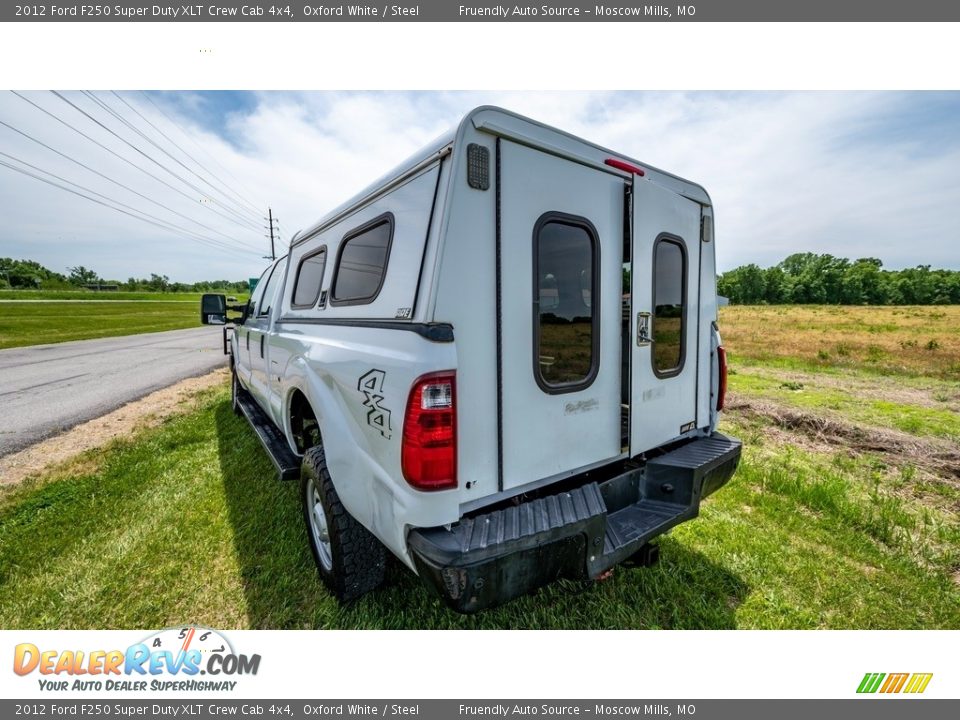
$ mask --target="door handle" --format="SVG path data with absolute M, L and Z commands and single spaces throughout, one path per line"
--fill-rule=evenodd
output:
M 260 354 L 261 358 L 264 358 L 264 349 L 265 333 L 260 335 Z
M 651 332 L 652 320 L 652 314 L 648 312 L 637 312 L 637 347 L 649 346 L 652 342 Z

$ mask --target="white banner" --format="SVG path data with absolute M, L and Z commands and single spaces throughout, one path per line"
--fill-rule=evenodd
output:
M 644 698 L 667 697 L 702 698 L 960 698 L 959 631 L 383 631 L 212 631 L 184 626 L 161 632 L 127 631 L 0 631 L 0 697 L 64 699 L 110 696 L 134 699 L 199 695 L 229 698 L 481 698 Z M 866 674 L 904 675 L 899 692 L 861 691 Z M 930 675 L 921 693 L 907 693 L 913 675 Z

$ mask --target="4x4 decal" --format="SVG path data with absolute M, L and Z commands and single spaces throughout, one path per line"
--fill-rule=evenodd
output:
M 390 439 L 392 430 L 391 421 L 391 411 L 383 406 L 383 390 L 386 374 L 383 370 L 373 369 L 363 375 L 359 378 L 357 389 L 364 395 L 363 405 L 368 408 L 367 417 L 368 425 L 381 433 L 384 438 Z

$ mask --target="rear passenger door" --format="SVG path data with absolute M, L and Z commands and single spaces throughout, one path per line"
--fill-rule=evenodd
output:
M 256 332 L 257 316 L 257 310 L 268 280 L 274 265 L 270 265 L 262 274 L 252 292 L 248 302 L 244 322 L 236 326 L 235 368 L 243 386 L 249 390 L 251 386 L 252 359 L 251 342 L 251 331 Z
M 279 290 L 284 278 L 287 258 L 281 258 L 274 266 L 269 276 L 258 306 L 254 308 L 255 316 L 248 319 L 249 327 L 250 375 L 250 384 L 247 388 L 262 407 L 267 408 L 269 390 L 267 364 L 267 336 L 271 327 L 272 312 L 279 298 Z
M 502 485 L 504 490 L 559 478 L 615 458 L 621 453 L 621 271 L 623 240 L 624 182 L 620 177 L 502 139 L 500 147 L 501 304 L 499 309 L 501 332 Z
M 327 246 L 324 245 L 317 249 L 311 249 L 297 261 L 290 257 L 291 267 L 286 283 L 288 287 L 280 291 L 288 300 L 288 305 L 294 312 L 314 310 L 321 302 L 321 296 L 327 263 Z M 284 427 L 283 406 L 283 380 L 287 366 L 291 358 L 291 340 L 285 337 L 280 328 L 275 323 L 274 331 L 269 333 L 267 343 L 268 377 L 268 409 L 270 415 L 278 427 Z M 276 305 L 282 305 L 281 296 L 278 294 Z

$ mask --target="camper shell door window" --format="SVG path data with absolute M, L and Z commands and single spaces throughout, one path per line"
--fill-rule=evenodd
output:
M 654 310 L 652 322 L 652 359 L 654 372 L 657 377 L 664 378 L 679 374 L 682 370 L 685 358 L 685 344 L 687 305 L 687 257 L 685 244 L 681 238 L 665 234 L 658 237 L 654 245 L 654 276 L 653 280 Z
M 545 392 L 554 394 L 578 391 L 591 385 L 599 369 L 599 341 L 598 304 L 592 300 L 599 297 L 599 244 L 595 228 L 586 218 L 550 211 L 539 218 L 533 231 L 534 317 L 534 376 L 539 387 Z

